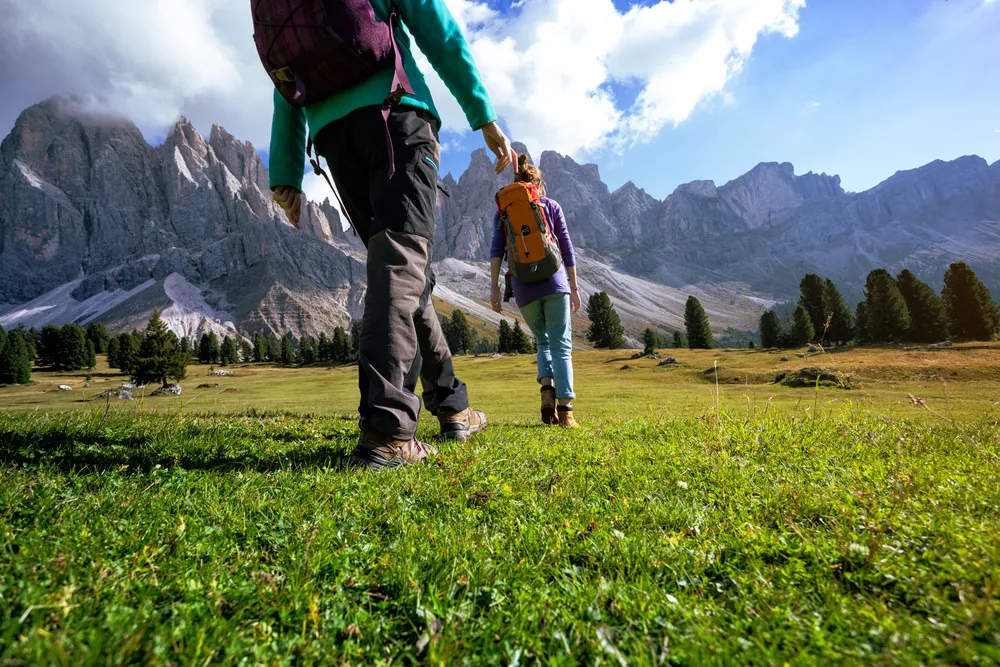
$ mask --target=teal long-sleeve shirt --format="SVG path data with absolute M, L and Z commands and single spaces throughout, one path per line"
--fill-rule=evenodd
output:
M 414 95 L 404 95 L 402 103 L 409 106 L 424 109 L 440 118 L 425 80 L 412 55 L 410 34 L 461 106 L 471 127 L 475 130 L 497 118 L 461 29 L 442 0 L 394 0 L 403 28 L 396 31 L 396 39 Z M 301 189 L 305 163 L 306 131 L 314 138 L 328 124 L 344 117 L 361 107 L 381 105 L 390 90 L 393 74 L 390 68 L 355 87 L 302 109 L 293 107 L 275 89 L 269 163 L 271 189 L 284 185 Z M 377 18 L 386 22 L 389 15 L 389 0 L 370 0 Z

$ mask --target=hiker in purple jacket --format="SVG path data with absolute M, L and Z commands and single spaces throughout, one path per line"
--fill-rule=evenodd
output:
M 442 438 L 463 440 L 486 427 L 486 415 L 470 408 L 466 387 L 455 375 L 450 354 L 431 297 L 434 281 L 431 269 L 440 159 L 440 116 L 413 55 L 412 37 L 460 104 L 472 129 L 482 132 L 485 143 L 497 158 L 497 174 L 509 166 L 515 157 L 508 139 L 502 132 L 462 31 L 442 0 L 330 0 L 306 3 L 283 0 L 255 0 L 251 3 L 258 53 L 275 87 L 270 158 L 270 182 L 275 198 L 298 228 L 307 139 L 327 161 L 345 212 L 367 249 L 367 287 L 359 350 L 360 436 L 350 463 L 376 470 L 420 462 L 437 449 L 415 439 L 421 402 L 415 391 L 418 377 L 423 385 L 423 403 L 439 420 Z
M 576 314 L 581 306 L 575 263 L 575 254 L 561 206 L 556 201 L 546 197 L 541 171 L 527 162 L 527 156 L 519 155 L 515 180 L 536 185 L 561 253 L 562 265 L 553 277 L 537 283 L 523 283 L 511 275 L 514 297 L 521 314 L 534 336 L 537 349 L 537 379 L 541 386 L 541 417 L 545 424 L 556 424 L 568 428 L 579 427 L 573 415 L 573 401 L 574 397 L 572 355 L 572 327 L 571 316 Z M 494 232 L 491 251 L 491 300 L 493 309 L 498 313 L 502 312 L 501 294 L 499 281 L 503 259 L 506 253 L 506 235 L 498 212 L 494 221 Z

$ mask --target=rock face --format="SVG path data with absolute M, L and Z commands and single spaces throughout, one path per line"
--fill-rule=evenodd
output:
M 312 333 L 348 323 L 351 312 L 357 313 L 365 277 L 359 245 L 342 229 L 337 211 L 328 205 L 309 204 L 303 212 L 301 233 L 290 226 L 269 195 L 267 170 L 250 144 L 240 142 L 216 125 L 207 142 L 187 120 L 178 121 L 161 146 L 149 147 L 136 127 L 128 122 L 86 119 L 75 113 L 72 99 L 54 99 L 25 110 L 0 149 L 0 304 L 23 304 L 42 299 L 44 306 L 9 309 L 2 319 L 41 323 L 49 314 L 60 320 L 84 322 L 109 315 L 138 323 L 155 305 L 163 309 L 172 329 L 190 336 L 205 330 L 247 334 L 258 331 Z

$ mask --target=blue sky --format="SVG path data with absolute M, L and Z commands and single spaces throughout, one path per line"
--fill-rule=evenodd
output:
M 799 14 L 799 33 L 791 38 L 776 34 L 761 35 L 741 72 L 730 80 L 724 94 L 707 98 L 683 123 L 666 125 L 653 140 L 620 151 L 609 148 L 575 155 L 578 160 L 598 162 L 604 180 L 614 189 L 630 179 L 662 199 L 678 185 L 695 179 L 730 180 L 763 161 L 790 161 L 798 173 L 821 172 L 840 174 L 845 189 L 857 191 L 869 188 L 899 170 L 913 168 L 936 159 L 951 159 L 974 152 L 992 163 L 1000 158 L 1000 50 L 995 45 L 1000 31 L 1000 0 L 835 0 L 810 0 Z M 469 153 L 480 145 L 478 135 L 445 132 L 443 138 L 449 146 L 443 157 L 443 169 L 459 175 L 468 164 Z M 615 85 L 619 107 L 637 91 Z M 504 11 L 511 3 L 498 1 L 490 5 Z M 622 12 L 632 4 L 615 0 Z

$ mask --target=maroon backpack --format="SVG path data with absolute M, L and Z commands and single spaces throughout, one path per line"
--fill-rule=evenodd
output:
M 255 44 L 262 62 L 279 93 L 294 107 L 304 107 L 356 86 L 382 70 L 394 68 L 394 75 L 390 88 L 381 108 L 386 124 L 390 178 L 394 172 L 393 152 L 387 124 L 391 107 L 400 103 L 403 94 L 413 94 L 395 38 L 396 9 L 391 4 L 388 22 L 377 20 L 370 0 L 251 0 Z M 317 174 L 322 173 L 317 163 L 311 160 Z M 311 153 L 311 140 L 307 152 Z

